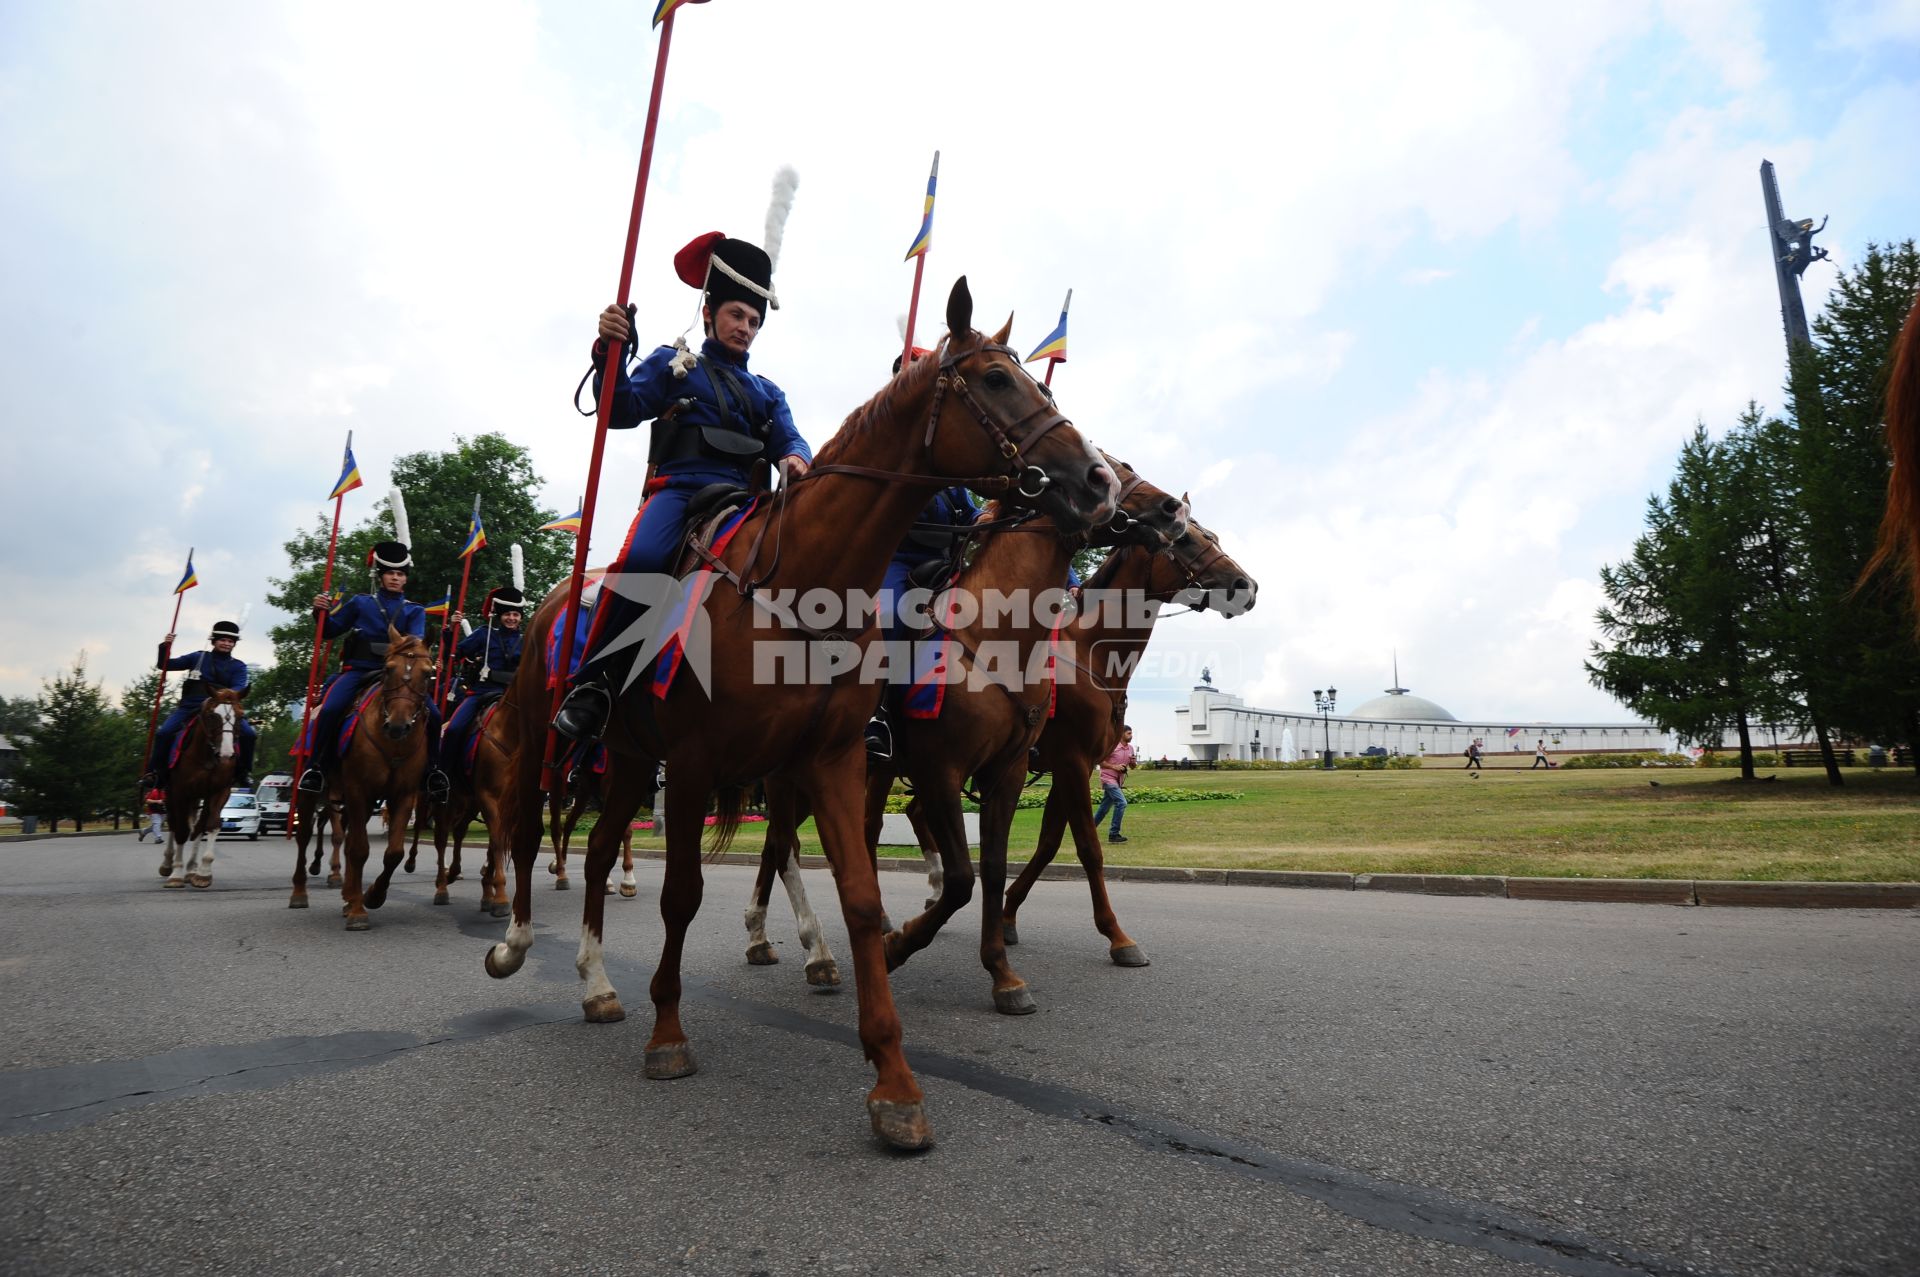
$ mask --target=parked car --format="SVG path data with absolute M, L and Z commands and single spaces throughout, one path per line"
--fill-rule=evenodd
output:
M 261 779 L 255 794 L 259 811 L 261 830 L 265 832 L 284 832 L 288 821 L 294 781 L 292 776 L 282 773 L 266 775 Z
M 249 791 L 234 791 L 229 796 L 221 814 L 219 836 L 244 835 L 250 840 L 257 840 L 261 830 L 261 811 L 255 795 Z

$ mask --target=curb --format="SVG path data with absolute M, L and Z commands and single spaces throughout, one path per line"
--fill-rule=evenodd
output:
M 128 833 L 139 833 L 138 828 L 130 828 L 119 830 L 69 831 L 6 835 L 0 838 L 0 849 L 12 844 L 54 839 L 85 838 L 108 836 L 123 836 Z
M 1780 882 L 1373 873 L 1360 875 L 1328 871 L 1225 869 L 1108 865 L 1104 874 L 1108 881 L 1393 892 L 1407 894 L 1561 902 L 1730 907 L 1920 909 L 1920 883 Z M 1078 881 L 1084 874 L 1076 861 L 1054 861 L 1041 874 L 1042 881 Z M 877 861 L 882 872 L 923 873 L 924 860 L 884 856 Z M 730 852 L 708 863 L 756 867 L 761 859 L 757 853 Z M 804 869 L 828 868 L 824 856 L 802 855 L 798 861 Z M 636 858 L 664 859 L 664 851 L 636 848 Z M 1026 861 L 1007 865 L 1009 880 L 1026 869 Z

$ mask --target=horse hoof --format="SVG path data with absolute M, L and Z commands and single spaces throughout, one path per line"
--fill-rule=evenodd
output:
M 410 857 L 405 862 L 403 868 L 405 872 L 410 874 L 414 872 L 416 863 L 414 858 Z
M 772 944 L 766 940 L 751 944 L 746 954 L 748 964 L 760 966 L 777 965 L 780 960 Z
M 547 866 L 547 872 L 551 875 L 557 875 L 561 873 L 560 865 L 556 862 L 550 862 Z
M 873 1130 L 876 1136 L 891 1148 L 907 1151 L 920 1151 L 931 1147 L 934 1141 L 922 1102 L 904 1103 L 869 1099 L 867 1105 Z
M 507 917 L 511 911 L 510 903 L 502 901 L 486 907 L 491 916 L 498 918 Z
M 336 888 L 343 886 L 343 879 L 341 875 L 337 873 L 329 873 L 326 884 L 330 888 Z
M 450 904 L 450 895 L 446 890 L 436 891 L 431 903 L 436 906 L 445 906 Z
M 585 1020 L 590 1023 L 616 1023 L 625 1020 L 625 1012 L 616 993 L 611 991 L 583 1001 L 583 1012 Z
M 571 889 L 571 884 L 570 879 L 564 876 L 556 877 L 554 887 L 556 891 L 566 891 Z
M 371 923 L 369 918 L 363 914 L 358 916 L 349 916 L 345 923 L 345 930 L 352 932 L 363 932 L 371 929 Z
M 689 1045 L 686 1041 L 648 1048 L 645 1055 L 644 1073 L 650 1080 L 670 1080 L 694 1074 L 698 1070 Z
M 619 888 L 619 895 L 626 898 L 633 898 L 637 896 L 637 884 L 626 883 L 622 883 Z
M 384 906 L 386 896 L 384 891 L 370 891 L 363 896 L 363 905 L 368 910 L 377 910 Z
M 879 922 L 880 929 L 883 935 L 897 931 L 889 917 L 883 910 Z
M 157 872 L 161 877 L 165 878 L 169 876 L 172 868 L 170 862 L 163 862 L 158 868 Z
M 290 898 L 288 905 L 289 909 L 305 909 L 309 907 L 309 899 L 304 893 Z
M 205 890 L 211 886 L 211 876 L 204 874 L 188 874 L 186 880 L 189 886 L 199 890 Z
M 489 976 L 496 979 L 505 979 L 516 973 L 525 961 L 525 950 L 515 951 L 503 943 L 490 946 L 484 958 L 484 969 Z
M 1002 927 L 1002 935 L 1003 943 L 1008 946 L 1015 946 L 1020 944 L 1017 927 L 1013 921 L 1004 921 Z
M 178 878 L 170 878 L 162 883 L 162 887 L 166 889 L 183 889 L 186 885 L 184 879 Z
M 835 961 L 829 958 L 811 961 L 806 964 L 805 971 L 807 982 L 812 987 L 828 990 L 836 990 L 842 981 Z
M 996 1011 L 1006 1015 L 1022 1015 L 1031 1014 L 1037 1011 L 1037 1006 L 1026 985 L 1020 985 L 1005 989 L 994 989 L 993 994 Z
M 1150 965 L 1150 961 L 1136 943 L 1116 947 L 1110 950 L 1110 958 L 1115 965 L 1126 967 L 1144 967 Z

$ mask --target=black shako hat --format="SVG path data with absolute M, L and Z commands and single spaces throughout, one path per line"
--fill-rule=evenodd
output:
M 713 311 L 730 301 L 739 301 L 755 309 L 764 323 L 769 306 L 777 310 L 779 303 L 772 286 L 773 261 L 766 250 L 749 242 L 728 237 L 722 232 L 715 231 L 697 237 L 676 253 L 674 260 L 676 273 L 684 282 L 703 291 L 705 304 Z
M 483 614 L 497 614 L 507 611 L 526 612 L 525 597 L 520 590 L 511 586 L 504 586 L 490 592 L 483 608 Z
M 375 543 L 369 552 L 368 562 L 373 571 L 378 572 L 389 570 L 405 570 L 411 568 L 412 562 L 408 547 L 400 541 L 383 540 Z
M 226 638 L 238 641 L 241 636 L 240 628 L 236 623 L 229 621 L 221 621 L 214 624 L 210 633 L 210 639 L 217 639 Z

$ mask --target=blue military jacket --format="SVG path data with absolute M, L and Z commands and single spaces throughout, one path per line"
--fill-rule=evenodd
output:
M 609 428 L 626 429 L 654 419 L 682 400 L 688 401 L 674 417 L 669 430 L 725 429 L 747 435 L 750 422 L 766 426 L 766 446 L 760 456 L 771 463 L 791 455 L 812 462 L 811 450 L 795 426 L 784 394 L 776 384 L 749 371 L 746 356 L 737 357 L 711 338 L 701 345 L 701 362 L 683 379 L 676 377 L 669 364 L 678 352 L 668 345 L 657 348 L 630 372 L 624 366 L 618 371 Z M 714 482 L 745 480 L 752 455 L 723 460 L 708 456 L 689 456 L 662 462 L 655 468 L 658 475 L 695 477 Z M 707 365 L 719 365 L 735 392 L 729 393 L 717 387 Z M 594 383 L 597 394 L 601 378 L 596 368 Z
M 197 707 L 213 689 L 222 688 L 243 691 L 249 686 L 248 668 L 244 662 L 230 655 L 207 650 L 170 658 L 163 667 L 169 671 L 192 670 L 181 694 L 181 707 L 186 708 Z
M 375 594 L 352 595 L 325 616 L 323 635 L 330 639 L 352 634 L 343 656 L 343 664 L 347 669 L 366 670 L 382 668 L 389 623 L 401 634 L 425 638 L 426 613 L 422 605 L 405 600 L 403 596 L 382 591 Z
M 955 485 L 939 490 L 916 518 L 915 526 L 907 535 L 893 557 L 896 562 L 914 565 L 945 558 L 950 551 L 954 530 L 968 528 L 977 521 L 980 512 L 966 488 Z
M 479 628 L 461 640 L 456 650 L 460 659 L 471 663 L 471 678 L 465 680 L 470 691 L 483 685 L 478 682 L 483 652 L 489 679 L 486 686 L 503 687 L 520 663 L 523 646 L 524 631 L 510 631 L 494 626 Z

